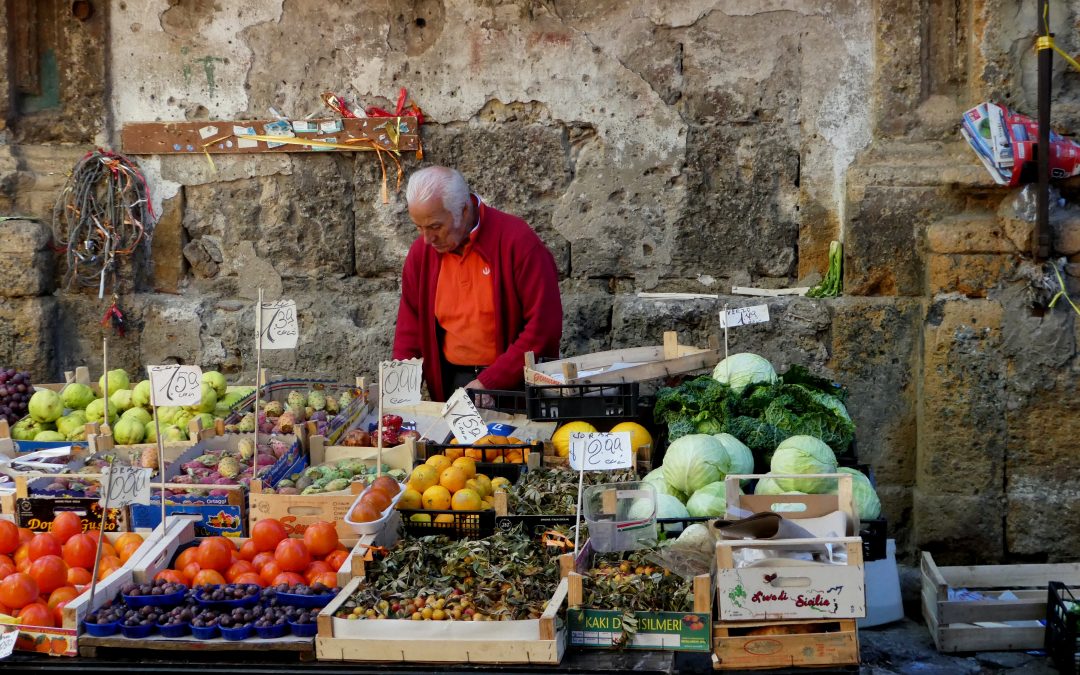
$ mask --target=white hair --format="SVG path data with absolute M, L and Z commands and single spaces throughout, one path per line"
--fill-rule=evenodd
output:
M 453 216 L 456 225 L 461 218 L 469 198 L 469 187 L 464 177 L 455 169 L 443 166 L 429 166 L 417 171 L 410 176 L 406 191 L 406 199 L 409 204 L 425 202 L 437 196 L 441 197 L 443 208 Z

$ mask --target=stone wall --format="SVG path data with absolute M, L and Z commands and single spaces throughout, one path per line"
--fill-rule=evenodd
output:
M 320 94 L 332 90 L 354 104 L 392 106 L 400 86 L 425 110 L 424 161 L 456 165 L 490 204 L 527 218 L 556 256 L 565 306 L 564 354 L 659 343 L 664 330 L 677 329 L 684 342 L 703 345 L 717 333 L 717 308 L 763 302 L 728 294 L 732 285 L 776 288 L 813 283 L 825 268 L 830 240 L 844 239 L 845 295 L 838 299 L 770 298 L 771 322 L 731 332 L 731 349 L 759 352 L 780 367 L 801 363 L 849 385 L 860 459 L 874 468 L 890 525 L 905 558 L 922 548 L 944 562 L 1066 559 L 1080 531 L 1075 454 L 1077 321 L 1065 306 L 1033 316 L 1023 262 L 1031 227 L 1015 192 L 996 188 L 955 132 L 961 111 L 990 95 L 1034 115 L 1033 9 L 999 0 L 967 0 L 922 11 L 901 0 L 611 1 L 441 0 L 315 3 L 112 2 L 87 22 L 56 18 L 67 49 L 61 55 L 60 82 L 90 82 L 57 110 L 27 114 L 0 97 L 10 124 L 0 148 L 0 212 L 46 217 L 70 167 L 94 137 L 116 143 L 123 124 L 136 121 L 266 118 L 270 106 L 294 118 L 321 111 Z M 389 354 L 402 260 L 415 233 L 398 190 L 383 204 L 379 163 L 371 154 L 217 157 L 213 169 L 201 155 L 141 157 L 159 214 L 151 253 L 121 285 L 130 334 L 111 339 L 110 360 L 129 369 L 172 360 L 218 368 L 235 381 L 254 378 L 252 299 L 286 297 L 297 300 L 303 338 L 298 350 L 265 355 L 271 374 L 352 379 Z M 31 223 L 7 224 L 0 259 L 11 289 L 0 294 L 0 357 L 52 380 L 67 368 L 100 362 L 102 303 L 88 290 L 57 292 L 45 230 Z M 1067 208 L 1055 216 L 1056 250 L 1080 265 L 1080 221 Z M 1073 78 L 1059 69 L 1055 79 L 1056 116 L 1067 128 L 1080 126 Z M 720 301 L 671 302 L 638 298 L 637 291 L 720 293 Z M 1067 50 L 1077 8 L 1068 6 L 1051 18 Z M 88 46 L 107 34 L 108 50 Z M 406 173 L 423 164 L 403 156 Z

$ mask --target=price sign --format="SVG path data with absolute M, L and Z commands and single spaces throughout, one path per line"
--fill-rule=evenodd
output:
M 150 504 L 150 483 L 151 469 L 147 468 L 115 466 L 111 468 L 107 467 L 102 468 L 103 478 L 106 488 L 98 502 L 99 506 L 105 507 L 107 495 L 109 508 L 117 508 L 132 504 Z
M 459 388 L 448 400 L 442 409 L 442 416 L 446 418 L 452 433 L 460 444 L 471 444 L 488 434 L 487 426 L 464 388 Z
M 571 432 L 569 447 L 569 462 L 572 469 L 600 471 L 629 468 L 633 466 L 633 452 L 629 432 Z
M 274 302 L 263 302 L 261 315 L 262 323 L 259 327 L 259 332 L 261 349 L 267 350 L 280 349 L 293 349 L 297 346 L 299 332 L 295 300 L 282 300 Z
M 721 327 L 728 328 L 766 322 L 770 320 L 769 313 L 767 304 L 748 307 L 736 308 L 721 312 L 720 317 Z
M 396 360 L 382 362 L 381 366 L 382 374 L 382 380 L 380 384 L 383 400 L 389 406 L 411 405 L 421 402 L 422 366 L 423 361 L 420 357 L 403 361 Z
M 166 365 L 162 366 L 147 366 L 151 385 L 152 406 L 185 406 L 198 405 L 201 400 L 201 379 L 202 371 L 198 366 L 188 365 Z
M 0 635 L 0 660 L 11 655 L 13 651 L 18 638 L 19 633 L 19 629 L 13 629 Z

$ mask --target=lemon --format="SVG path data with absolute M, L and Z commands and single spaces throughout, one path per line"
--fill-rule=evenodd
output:
M 611 433 L 622 432 L 629 432 L 631 441 L 632 450 L 636 452 L 646 445 L 652 446 L 653 441 L 651 434 L 641 425 L 634 422 L 622 422 L 611 429 Z
M 499 476 L 491 480 L 492 493 L 499 491 L 506 491 L 511 487 L 512 483 L 507 478 Z
M 593 425 L 586 422 L 578 421 L 566 423 L 557 429 L 552 437 L 551 441 L 554 446 L 559 457 L 565 458 L 569 456 L 570 433 L 577 432 L 592 433 L 598 431 Z

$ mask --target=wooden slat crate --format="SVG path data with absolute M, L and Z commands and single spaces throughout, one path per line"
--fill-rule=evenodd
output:
M 1001 651 L 1043 649 L 1046 629 L 1040 625 L 1013 626 L 1002 623 L 1013 621 L 1036 621 L 1046 618 L 1048 581 L 1058 581 L 1071 585 L 1080 585 L 1080 563 L 965 566 L 937 566 L 929 552 L 923 552 L 921 562 L 922 592 L 922 613 L 939 652 Z M 1018 600 L 949 600 L 949 588 L 964 589 L 996 595 L 1010 590 Z
M 720 622 L 714 624 L 714 641 L 713 666 L 715 670 L 760 670 L 793 667 L 833 667 L 857 665 L 860 661 L 856 622 L 850 619 L 835 621 L 807 621 L 787 623 L 764 622 L 735 624 Z M 768 630 L 768 634 L 752 634 L 762 629 Z

